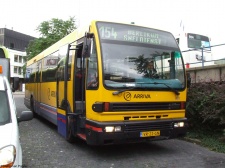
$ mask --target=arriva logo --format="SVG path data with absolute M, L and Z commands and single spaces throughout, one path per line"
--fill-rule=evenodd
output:
M 124 98 L 126 101 L 130 101 L 131 100 L 131 96 L 132 96 L 130 92 L 125 92 L 124 94 Z
M 150 99 L 151 98 L 150 94 L 134 94 L 134 96 L 132 96 L 130 92 L 125 92 L 124 94 L 124 98 L 126 101 L 130 101 L 132 98 L 135 99 Z

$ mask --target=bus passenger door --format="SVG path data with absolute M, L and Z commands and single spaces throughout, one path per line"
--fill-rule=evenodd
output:
M 75 70 L 74 89 L 74 98 L 75 102 L 74 107 L 73 124 L 72 122 L 70 123 L 74 126 L 73 131 L 75 136 L 77 135 L 81 137 L 85 137 L 83 135 L 85 131 L 84 132 L 85 118 L 85 72 L 86 66 L 83 58 L 82 57 L 83 43 L 82 43 L 78 45 L 77 46 L 75 57 Z
M 68 67 L 69 49 L 69 45 L 65 45 L 59 49 L 59 59 L 57 67 L 57 84 L 56 88 L 57 92 L 57 123 L 58 131 L 62 136 L 66 138 L 67 136 L 67 117 L 68 99 L 67 95 L 68 73 Z

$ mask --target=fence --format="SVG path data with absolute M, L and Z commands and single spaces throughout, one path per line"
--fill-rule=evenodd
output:
M 191 67 L 191 64 L 197 64 L 201 63 L 202 67 L 206 66 L 205 65 L 205 63 L 209 62 L 215 64 L 222 64 L 219 62 L 223 62 L 221 63 L 225 64 L 225 58 L 220 59 L 213 59 L 209 61 L 206 61 L 202 58 L 204 58 L 204 53 L 209 51 L 205 49 L 209 48 L 210 48 L 210 49 L 214 47 L 225 46 L 225 44 L 217 44 L 219 45 L 215 45 L 207 47 L 202 47 L 198 49 L 191 49 L 182 51 L 182 53 L 193 51 L 200 51 L 202 54 L 200 57 L 201 62 L 197 61 L 199 62 L 185 63 L 186 67 L 187 68 Z M 225 57 L 225 55 L 223 56 Z M 224 50 L 225 52 L 225 49 Z

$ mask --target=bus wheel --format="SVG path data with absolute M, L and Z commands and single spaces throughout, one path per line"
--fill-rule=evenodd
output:
M 35 117 L 36 119 L 37 115 L 37 114 L 34 109 L 34 101 L 32 96 L 30 99 L 30 109 L 33 113 L 33 117 Z
M 67 128 L 67 138 L 66 138 L 68 142 L 72 143 L 76 142 L 77 138 L 73 135 L 73 127 L 74 125 L 72 121 L 73 119 L 70 117 L 68 117 Z

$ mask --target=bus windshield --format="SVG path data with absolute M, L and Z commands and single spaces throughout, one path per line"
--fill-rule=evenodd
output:
M 158 89 L 166 89 L 171 88 L 179 90 L 184 89 L 185 85 L 184 70 L 183 63 L 180 51 L 173 36 L 170 33 L 161 31 L 134 26 L 103 23 L 99 23 L 98 26 L 100 35 L 102 51 L 104 86 L 109 89 L 113 89 L 133 87 L 157 90 Z

